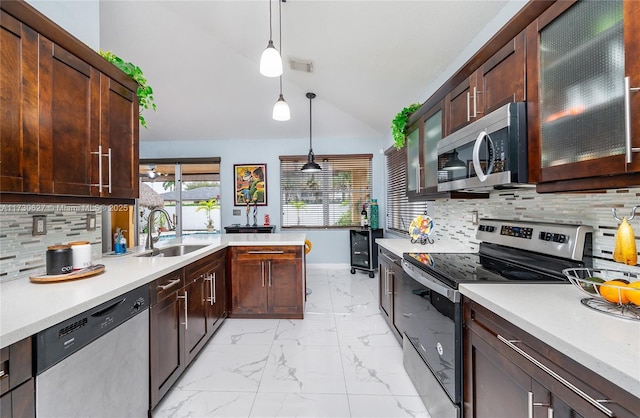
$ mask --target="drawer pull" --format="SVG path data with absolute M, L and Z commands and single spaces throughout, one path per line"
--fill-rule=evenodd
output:
M 188 305 L 187 307 L 188 301 L 188 293 L 185 289 L 183 296 L 179 296 L 176 298 L 180 299 L 184 299 L 184 309 L 185 321 L 182 325 L 186 326 L 185 327 L 185 330 L 188 330 Z
M 9 376 L 10 375 L 3 370 L 0 370 L 0 379 L 8 378 Z
M 175 285 L 180 283 L 181 279 L 174 279 L 165 284 L 157 286 L 157 289 L 163 291 L 168 289 L 174 286 Z
M 546 366 L 514 344 L 520 342 L 517 340 L 508 340 L 501 335 L 497 335 L 497 338 L 510 348 L 535 365 L 572 391 L 609 417 L 615 417 L 615 413 L 601 404 L 601 402 L 608 402 L 601 400 L 596 400 Z
M 249 251 L 248 254 L 284 254 L 284 251 L 280 250 L 269 251 L 267 250 L 264 250 L 260 251 Z

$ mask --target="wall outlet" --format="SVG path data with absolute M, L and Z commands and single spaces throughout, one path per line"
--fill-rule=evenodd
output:
M 240 216 L 241 214 L 241 210 L 239 209 L 233 209 L 233 216 Z
M 478 211 L 475 210 L 471 212 L 471 219 L 472 225 L 478 225 L 479 221 L 478 215 Z
M 86 230 L 89 231 L 95 231 L 96 229 L 96 214 L 94 213 L 87 213 L 86 220 Z
M 46 215 L 35 215 L 33 217 L 32 236 L 46 235 L 47 231 L 46 230 Z

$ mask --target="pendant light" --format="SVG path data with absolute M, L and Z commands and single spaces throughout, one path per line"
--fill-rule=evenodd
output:
M 467 166 L 463 161 L 458 158 L 458 154 L 456 149 L 454 149 L 452 157 L 448 162 L 444 165 L 443 170 L 451 171 L 456 170 L 460 170 L 465 169 L 466 171 Z
M 279 121 L 286 121 L 290 120 L 290 110 L 288 105 L 283 96 L 282 89 L 282 75 L 280 75 L 279 80 L 280 90 L 280 94 L 278 99 L 274 106 L 272 114 L 273 119 Z M 278 0 L 279 4 L 279 38 L 280 50 L 282 53 L 282 18 L 281 7 L 282 1 Z
M 283 71 L 282 59 L 279 52 L 274 46 L 272 38 L 272 27 L 271 4 L 271 0 L 269 0 L 269 27 L 270 37 L 266 49 L 263 51 L 260 62 L 260 73 L 265 76 L 270 77 L 276 77 L 281 75 Z
M 314 154 L 312 148 L 312 100 L 317 95 L 311 92 L 306 93 L 306 97 L 309 98 L 310 108 L 310 124 L 309 122 L 310 130 L 309 138 L 310 146 L 308 156 L 308 161 L 304 165 L 301 170 L 303 172 L 316 172 L 321 171 L 321 167 L 314 160 Z
M 288 105 L 283 96 L 282 91 L 282 76 L 280 76 L 280 94 L 278 99 L 274 106 L 272 116 L 274 120 L 281 121 L 286 121 L 290 120 L 290 110 Z

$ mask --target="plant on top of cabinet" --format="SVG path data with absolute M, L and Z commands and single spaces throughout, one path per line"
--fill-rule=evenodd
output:
M 395 117 L 392 122 L 392 133 L 394 140 L 394 147 L 397 149 L 401 149 L 405 144 L 405 126 L 409 118 L 410 114 L 414 112 L 420 108 L 421 104 L 415 103 L 403 108 Z
M 147 84 L 147 81 L 143 74 L 142 70 L 136 65 L 130 62 L 126 62 L 116 55 L 109 51 L 100 50 L 98 53 L 108 61 L 113 64 L 136 81 L 138 85 L 137 90 L 137 95 L 139 99 L 139 103 L 140 109 L 150 109 L 156 110 L 156 104 L 154 103 L 153 90 L 151 86 Z M 140 111 L 139 116 L 140 125 L 147 128 L 147 124 L 145 119 Z

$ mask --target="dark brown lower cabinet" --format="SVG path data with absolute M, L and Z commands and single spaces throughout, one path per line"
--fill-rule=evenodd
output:
M 395 313 L 396 309 L 395 302 L 395 295 L 398 284 L 402 282 L 402 276 L 403 272 L 400 263 L 400 259 L 394 254 L 382 247 L 378 247 L 379 283 L 379 305 L 381 313 L 383 317 L 398 340 L 402 343 L 402 331 L 399 329 Z
M 640 400 L 573 360 L 565 354 L 561 353 L 475 302 L 465 299 L 463 307 L 464 321 L 464 374 L 463 378 L 464 392 L 464 418 L 471 418 L 553 418 L 606 417 L 630 418 L 640 416 Z
M 35 417 L 35 382 L 34 378 L 30 378 L 28 381 L 1 396 L 0 397 L 0 417 L 5 418 L 18 418 Z
M 17 417 L 35 417 L 35 382 L 33 377 L 32 358 L 32 342 L 31 338 L 26 338 L 0 350 L 0 418 Z
M 155 407 L 162 398 L 177 380 L 186 367 L 185 342 L 185 329 L 184 325 L 185 319 L 183 304 L 180 298 L 184 285 L 183 270 L 181 269 L 153 281 L 150 285 L 151 302 L 150 315 L 150 408 Z
M 304 281 L 302 251 L 302 246 L 278 246 L 270 247 L 254 246 L 230 247 L 231 285 L 231 296 L 230 317 L 246 318 L 255 317 L 285 318 L 302 319 L 304 308 Z
M 160 278 L 151 283 L 150 332 L 150 410 L 155 407 L 205 345 L 227 316 L 226 301 L 226 249 L 217 252 Z

